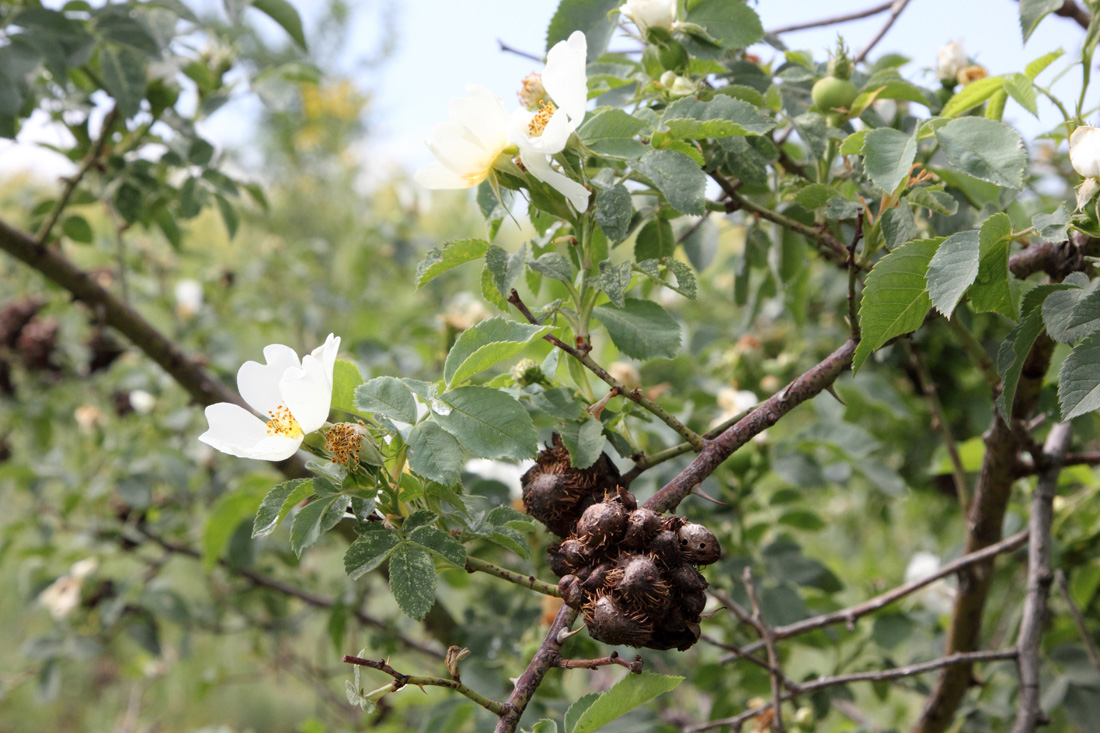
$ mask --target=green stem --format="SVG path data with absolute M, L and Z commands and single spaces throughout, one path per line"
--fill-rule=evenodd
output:
M 344 655 L 343 662 L 373 669 L 383 672 L 394 678 L 392 685 L 394 692 L 408 685 L 445 687 L 456 691 L 496 715 L 503 715 L 507 709 L 505 704 L 488 698 L 470 688 L 456 679 L 451 679 L 427 676 L 405 675 L 397 672 L 385 661 L 378 662 L 350 655 Z
M 466 568 L 467 572 L 483 572 L 524 587 L 545 595 L 561 598 L 557 585 L 540 580 L 531 575 L 527 575 L 503 568 L 475 557 L 467 556 Z

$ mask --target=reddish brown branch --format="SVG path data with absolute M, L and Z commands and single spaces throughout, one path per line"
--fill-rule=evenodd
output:
M 494 714 L 500 715 L 504 713 L 506 706 L 502 703 L 487 698 L 456 679 L 428 676 L 407 675 L 398 672 L 388 664 L 388 660 L 375 661 L 345 654 L 342 659 L 343 662 L 378 670 L 393 677 L 392 690 L 380 692 L 384 695 L 397 691 L 408 685 L 421 687 L 432 686 L 449 688 L 463 695 Z
M 601 658 L 579 660 L 557 657 L 553 663 L 555 667 L 575 669 L 594 669 L 605 666 L 616 665 L 622 666 L 635 674 L 641 674 L 644 663 L 641 655 L 636 655 L 633 661 L 629 661 L 619 656 L 617 651 L 613 651 L 609 656 Z
M 794 408 L 832 385 L 850 366 L 856 343 L 850 339 L 826 358 L 790 383 L 787 387 L 758 406 L 747 415 L 716 438 L 707 442 L 694 461 L 646 502 L 645 506 L 659 512 L 672 511 L 700 483 L 709 476 L 735 451 L 756 435 L 771 427 Z
M 886 21 L 874 37 L 872 37 L 856 55 L 852 61 L 857 64 L 865 60 L 869 53 L 886 34 L 909 3 L 910 0 L 894 0 L 890 14 Z
M 517 730 L 519 721 L 531 698 L 549 669 L 555 666 L 560 656 L 561 644 L 577 616 L 577 611 L 563 604 L 551 625 L 540 647 L 523 673 L 516 681 L 514 690 L 504 705 L 504 710 L 495 729 L 495 733 L 513 733 Z

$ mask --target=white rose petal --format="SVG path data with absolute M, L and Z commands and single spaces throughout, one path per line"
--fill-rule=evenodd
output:
M 968 60 L 961 40 L 957 40 L 940 47 L 938 52 L 937 67 L 937 77 L 942 81 L 955 82 L 959 71 L 968 66 Z
M 649 28 L 656 28 L 671 29 L 676 21 L 677 5 L 676 0 L 629 0 L 620 7 L 620 13 L 629 18 L 643 31 Z
M 487 178 L 495 161 L 508 145 L 508 116 L 502 101 L 482 86 L 470 85 L 466 87 L 469 97 L 452 100 L 449 106 L 449 121 L 436 125 L 431 138 L 425 142 L 438 161 L 421 169 L 415 175 L 416 181 L 427 188 L 438 189 L 470 188 L 479 184 Z
M 1069 154 L 1072 166 L 1079 175 L 1088 178 L 1100 178 L 1100 128 L 1089 126 L 1078 126 L 1070 137 L 1069 148 Z

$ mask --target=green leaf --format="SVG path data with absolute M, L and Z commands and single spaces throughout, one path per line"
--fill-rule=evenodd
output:
M 1028 78 L 1033 80 L 1046 68 L 1066 52 L 1062 49 L 1058 49 L 1050 52 L 1027 64 L 1025 68 L 1025 74 Z
M 625 299 L 624 294 L 632 279 L 632 265 L 629 261 L 614 266 L 608 261 L 604 261 L 599 264 L 600 272 L 594 282 L 595 286 L 606 293 L 612 305 L 616 307 L 621 308 L 625 306 Z
M 650 150 L 638 161 L 637 170 L 651 180 L 656 188 L 663 194 L 672 207 L 684 214 L 700 216 L 705 214 L 705 198 L 706 176 L 702 169 L 689 157 L 680 152 L 672 150 Z
M 76 242 L 87 244 L 93 242 L 94 234 L 92 228 L 85 218 L 79 215 L 71 215 L 66 217 L 62 225 L 62 230 L 65 235 Z
M 910 207 L 904 200 L 900 205 L 886 210 L 880 218 L 881 228 L 888 249 L 895 249 L 900 246 L 919 237 L 919 233 Z
M 941 117 L 957 117 L 979 105 L 984 103 L 997 92 L 1003 90 L 1003 79 L 999 77 L 989 77 L 977 80 L 965 86 L 948 101 L 940 112 Z
M 235 206 L 230 202 L 222 194 L 215 194 L 215 201 L 227 233 L 229 239 L 232 240 L 237 232 L 239 227 L 239 214 Z
M 461 264 L 484 257 L 489 244 L 486 240 L 476 238 L 459 240 L 446 243 L 442 249 L 433 249 L 429 251 L 418 265 L 416 272 L 416 284 L 418 289 L 439 275 Z
M 753 9 L 740 0 L 702 0 L 692 5 L 686 16 L 686 21 L 702 26 L 710 36 L 719 41 L 722 46 L 731 49 L 742 49 L 756 43 L 764 38 L 764 31 L 759 17 Z
M 312 479 L 293 479 L 279 484 L 270 490 L 263 499 L 257 511 L 253 525 L 252 537 L 261 537 L 271 534 L 294 507 L 313 493 Z
M 354 405 L 357 410 L 381 415 L 392 420 L 408 423 L 415 423 L 418 416 L 415 398 L 403 382 L 395 377 L 384 376 L 372 379 L 357 387 L 354 393 Z
M 100 51 L 100 71 L 105 89 L 115 101 L 119 112 L 124 118 L 129 118 L 137 114 L 140 109 L 140 104 L 146 92 L 147 82 L 145 70 L 146 64 L 142 55 L 128 48 L 105 44 Z
M 499 316 L 488 319 L 468 328 L 461 334 L 448 354 L 444 368 L 444 379 L 449 387 L 462 382 L 476 374 L 518 354 L 533 340 L 539 338 L 550 330 L 548 326 L 538 326 L 508 321 Z
M 634 256 L 636 261 L 666 257 L 674 253 L 676 246 L 676 239 L 670 222 L 664 219 L 656 218 L 646 223 L 638 233 L 635 241 Z
M 518 460 L 533 457 L 537 450 L 537 437 L 530 416 L 517 401 L 506 393 L 491 388 L 476 386 L 467 386 L 447 391 L 437 399 L 451 408 L 445 415 L 438 411 L 433 417 L 445 430 L 453 435 L 468 453 L 481 458 L 507 458 Z
M 646 123 L 617 108 L 613 108 L 588 118 L 577 131 L 582 143 L 594 153 L 611 157 L 632 159 L 638 157 L 647 150 L 645 146 L 633 138 L 646 127 Z
M 556 252 L 549 252 L 528 263 L 530 269 L 543 275 L 563 282 L 572 283 L 574 278 L 573 266 L 565 256 Z
M 653 301 L 626 298 L 624 307 L 598 306 L 594 309 L 594 315 L 607 329 L 615 345 L 624 355 L 642 360 L 657 357 L 673 358 L 679 353 L 681 346 L 680 324 L 663 308 Z
M 1057 210 L 1050 214 L 1037 214 L 1032 218 L 1031 223 L 1036 229 L 1040 238 L 1048 242 L 1060 242 L 1068 239 L 1068 225 L 1070 221 L 1070 215 L 1064 204 L 1060 204 Z
M 452 486 L 458 482 L 463 461 L 462 448 L 456 439 L 432 420 L 425 420 L 412 427 L 408 434 L 407 443 L 410 450 L 410 469 L 418 475 L 447 486 Z
M 1080 338 L 1100 328 L 1100 295 L 1091 291 L 1078 305 L 1074 310 L 1072 317 L 1067 325 L 1067 336 L 1071 338 Z M 1096 287 L 1096 281 L 1089 281 L 1088 289 L 1093 291 Z
M 292 549 L 299 558 L 303 551 L 314 544 L 323 534 L 331 529 L 339 522 L 348 506 L 350 499 L 341 493 L 329 496 L 319 497 L 299 510 L 292 523 L 290 541 Z
M 1037 286 L 1026 295 L 1022 311 L 1023 316 L 1021 321 L 1006 338 L 999 348 L 997 358 L 997 366 L 1002 382 L 1002 393 L 997 399 L 998 412 L 1006 423 L 1010 422 L 1011 410 L 1014 402 L 1016 391 L 1026 358 L 1034 342 L 1043 329 L 1042 306 L 1045 298 L 1055 291 L 1066 289 L 1071 286 L 1057 284 Z
M 363 533 L 349 546 L 344 556 L 344 566 L 346 574 L 354 581 L 368 572 L 378 567 L 393 551 L 400 542 L 396 532 L 380 527 Z
M 417 547 L 404 543 L 395 548 L 390 558 L 389 567 L 390 587 L 397 602 L 402 611 L 415 620 L 422 621 L 435 602 L 436 572 L 434 564 L 426 551 Z
M 602 454 L 605 443 L 602 422 L 589 415 L 585 420 L 577 421 L 566 421 L 559 431 L 564 445 L 569 453 L 572 466 L 579 469 L 585 469 L 591 466 Z
M 1042 305 L 1043 323 L 1049 335 L 1058 342 L 1072 344 L 1095 330 L 1087 324 L 1077 324 L 1076 328 L 1072 326 L 1078 312 L 1091 308 L 1087 306 L 1080 308 L 1096 291 L 1096 282 L 1091 281 L 1082 273 L 1071 273 L 1062 283 L 1081 286 L 1048 294 Z
M 587 61 L 592 62 L 603 54 L 614 27 L 614 18 L 609 17 L 609 13 L 619 6 L 619 0 L 561 0 L 548 26 L 546 49 L 552 48 L 556 43 L 566 40 L 574 31 L 579 30 L 585 33 L 588 46 Z
M 282 27 L 301 49 L 308 50 L 300 17 L 297 11 L 291 3 L 286 0 L 252 0 L 251 6 L 267 15 L 280 26 Z
M 979 266 L 980 241 L 977 230 L 969 230 L 954 234 L 943 241 L 928 264 L 926 276 L 929 295 L 933 306 L 947 318 L 951 317 L 960 299 L 977 277 Z
M 644 672 L 640 674 L 628 674 L 610 689 L 591 704 L 578 719 L 573 729 L 568 733 L 590 733 L 663 693 L 673 690 L 683 681 L 683 677 L 662 675 Z
M 695 276 L 690 267 L 679 260 L 670 257 L 665 259 L 664 263 L 668 269 L 676 278 L 677 284 L 674 290 L 684 296 L 692 300 L 697 298 L 698 288 Z
M 724 153 L 725 163 L 732 175 L 748 184 L 755 185 L 764 185 L 768 182 L 769 169 L 779 158 L 779 149 L 767 136 L 751 135 L 746 137 L 737 136 L 717 139 L 718 146 Z
M 1043 18 L 1048 14 L 1062 7 L 1064 0 L 1019 0 L 1019 21 L 1024 43 L 1026 43 L 1030 36 Z
M 934 190 L 927 188 L 913 188 L 904 197 L 912 204 L 926 208 L 933 212 L 948 216 L 954 215 L 958 208 L 958 203 L 954 197 L 941 190 Z
M 1009 271 L 1009 253 L 1011 245 L 1012 222 L 1006 214 L 998 213 L 988 218 L 982 225 L 979 232 L 980 245 L 978 273 L 974 283 L 968 291 L 971 307 L 977 312 L 996 312 L 1016 321 L 1019 317 L 1017 300 L 1013 293 L 1011 275 Z
M 925 275 L 930 261 L 943 239 L 942 237 L 910 242 L 885 256 L 875 265 L 867 279 L 861 301 L 860 318 L 862 337 L 853 357 L 853 371 L 857 370 L 869 355 L 896 336 L 911 332 L 919 328 L 932 305 L 926 289 Z
M 240 524 L 254 513 L 261 503 L 267 483 L 253 482 L 246 484 L 234 491 L 222 495 L 213 506 L 203 528 L 201 544 L 202 567 L 207 571 L 211 570 L 226 549 L 232 537 Z
M 862 151 L 865 139 L 869 131 L 868 129 L 864 128 L 848 135 L 842 142 L 839 148 L 839 154 L 844 156 L 858 154 Z
M 491 245 L 487 248 L 485 255 L 486 270 L 490 273 L 493 285 L 502 298 L 507 298 L 513 285 L 521 274 L 526 260 L 526 244 L 522 244 L 520 249 L 510 255 L 499 246 Z
M 467 554 L 465 547 L 448 533 L 434 527 L 418 527 L 408 535 L 408 541 L 424 549 L 441 559 L 459 568 L 465 568 Z
M 619 243 L 628 235 L 633 214 L 632 200 L 629 191 L 619 183 L 608 188 L 598 189 L 596 194 L 594 216 L 596 223 L 612 245 Z
M 917 150 L 916 137 L 891 128 L 877 128 L 869 131 L 865 136 L 862 150 L 865 160 L 866 171 L 878 187 L 887 193 L 893 193 L 903 182 L 907 181 Z
M 581 697 L 571 704 L 566 712 L 564 724 L 566 733 L 571 733 L 575 727 L 577 722 L 586 710 L 599 698 L 601 693 L 590 693 Z
M 1004 77 L 1004 90 L 1018 103 L 1034 116 L 1038 118 L 1037 98 L 1035 88 L 1031 79 L 1024 74 L 1016 73 Z
M 1027 162 L 1027 156 L 1021 136 L 1013 129 L 997 121 L 975 117 L 964 117 L 950 122 L 936 129 L 935 134 L 949 162 L 963 173 L 1002 186 L 1017 189 L 1023 187 L 1023 175 Z
M 776 123 L 751 104 L 725 95 L 717 95 L 712 101 L 704 102 L 692 96 L 685 97 L 669 105 L 662 114 L 662 123 L 671 139 L 702 139 L 765 134 L 775 127 Z
M 337 359 L 334 366 L 333 377 L 333 386 L 331 408 L 353 413 L 356 407 L 355 390 L 365 382 L 357 366 L 349 361 Z
M 532 729 L 532 733 L 559 733 L 559 729 L 555 720 L 543 718 L 539 720 Z

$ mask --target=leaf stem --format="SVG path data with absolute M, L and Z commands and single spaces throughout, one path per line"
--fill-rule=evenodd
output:
M 561 594 L 556 585 L 538 579 L 532 575 L 527 575 L 503 568 L 476 557 L 468 556 L 465 568 L 469 573 L 478 572 L 486 573 L 545 595 L 560 598 Z

